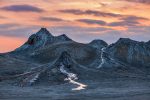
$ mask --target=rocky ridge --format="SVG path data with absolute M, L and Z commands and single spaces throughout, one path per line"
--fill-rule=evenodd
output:
M 80 85 L 86 86 L 85 85 L 78 83 L 77 80 L 86 80 L 84 79 L 93 80 L 99 80 L 99 78 L 124 77 L 147 77 L 150 75 L 150 41 L 146 42 L 140 42 L 132 40 L 128 38 L 121 38 L 115 43 L 108 45 L 105 41 L 101 40 L 94 40 L 87 44 L 80 43 L 76 42 L 69 38 L 64 34 L 57 36 L 53 36 L 46 28 L 42 28 L 35 34 L 31 35 L 25 44 L 18 48 L 12 52 L 4 54 L 1 54 L 0 59 L 0 66 L 5 66 L 5 71 L 4 67 L 0 67 L 4 72 L 0 72 L 0 80 L 15 79 L 21 86 L 25 86 L 32 85 L 37 83 L 44 84 L 49 84 L 49 81 L 51 84 L 60 83 L 64 83 L 66 78 L 70 82 L 74 83 Z M 7 68 L 11 68 L 12 66 L 16 70 L 12 70 L 13 74 L 9 77 Z M 7 60 L 7 59 L 9 58 L 9 64 Z

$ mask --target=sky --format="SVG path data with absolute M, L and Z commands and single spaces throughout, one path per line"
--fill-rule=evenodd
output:
M 95 39 L 101 39 L 105 41 L 109 44 L 115 42 L 120 38 L 130 38 L 134 40 L 141 41 L 146 41 L 150 40 L 150 0 L 0 0 L 0 53 L 11 51 L 20 46 L 26 41 L 30 35 L 37 32 L 41 27 L 45 27 L 54 35 L 66 34 L 69 37 L 77 42 L 88 43 Z

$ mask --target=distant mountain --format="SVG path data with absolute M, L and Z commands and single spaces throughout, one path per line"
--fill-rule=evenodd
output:
M 110 45 L 106 50 L 107 54 L 108 52 L 111 57 L 112 55 L 112 57 L 124 62 L 130 64 L 134 66 L 140 67 L 145 66 L 150 66 L 150 47 L 149 42 L 140 42 L 132 40 L 128 38 L 121 38 L 115 43 Z
M 42 28 L 35 34 L 31 35 L 26 43 L 20 47 L 15 50 L 17 51 L 28 50 L 30 50 L 28 51 L 33 50 L 45 47 L 45 46 L 55 43 L 65 42 L 68 41 L 72 41 L 71 39 L 64 34 L 63 34 L 59 36 L 53 36 L 46 28 Z
M 75 42 L 64 34 L 58 36 L 54 36 L 45 28 L 41 28 L 38 32 L 30 36 L 28 40 L 20 47 L 13 51 L 9 53 L 3 54 L 0 55 L 0 80 L 11 79 L 15 79 L 23 85 L 27 85 L 31 83 L 41 82 L 48 82 L 48 80 L 51 80 L 51 83 L 59 82 L 63 82 L 66 78 L 70 81 L 83 80 L 88 79 L 93 80 L 97 80 L 101 78 L 122 77 L 148 77 L 150 74 L 150 41 L 146 42 L 140 42 L 136 41 L 126 38 L 121 38 L 115 43 L 108 45 L 105 41 L 98 39 L 94 40 L 87 44 Z

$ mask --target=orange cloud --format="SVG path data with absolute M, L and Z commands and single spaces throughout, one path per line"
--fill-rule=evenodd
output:
M 40 27 L 49 27 L 47 28 L 56 27 L 63 27 L 61 31 L 58 32 L 62 33 L 66 33 L 74 34 L 71 38 L 75 38 L 74 37 L 76 33 L 73 33 L 77 31 L 79 35 L 84 34 L 81 32 L 84 28 L 84 33 L 88 33 L 89 37 L 88 35 L 88 40 L 90 36 L 94 36 L 92 34 L 100 35 L 101 31 L 101 30 L 96 29 L 98 28 L 108 30 L 120 31 L 127 34 L 132 33 L 137 34 L 137 32 L 140 32 L 138 27 L 149 27 L 150 25 L 150 10 L 149 12 L 150 7 L 148 3 L 148 0 L 0 0 L 0 6 L 1 4 L 0 11 L 0 41 L 4 41 L 5 42 L 0 42 L 0 47 L 4 47 L 0 48 L 0 52 L 4 52 L 7 51 L 12 50 L 22 44 L 25 40 L 24 38 L 17 38 L 17 35 L 24 37 L 26 36 L 27 32 L 32 31 L 29 33 L 32 33 L 34 29 L 35 30 Z M 18 9 L 15 9 L 19 7 L 15 5 L 19 5 L 20 8 L 22 4 L 23 5 L 30 5 L 30 9 L 22 9 L 22 11 Z M 76 14 L 58 12 L 60 11 L 67 10 L 69 11 L 69 9 L 76 9 L 79 11 L 74 11 L 75 13 Z M 147 34 L 147 31 L 149 31 L 149 28 L 145 28 L 146 32 L 142 30 L 141 34 L 143 34 L 143 39 L 145 39 L 145 37 L 150 38 Z M 11 22 L 16 24 L 16 26 L 10 27 Z M 103 31 L 103 35 L 107 35 L 107 31 Z M 7 11 L 11 9 L 9 8 L 13 8 L 13 11 Z M 70 27 L 71 28 L 67 29 L 64 27 L 67 27 L 70 26 Z M 86 40 L 83 35 L 84 39 L 80 39 L 82 42 L 82 40 Z M 11 43 L 6 43 L 5 41 L 8 41 Z M 137 27 L 138 31 L 134 29 Z M 90 19 L 91 21 L 87 20 L 84 19 Z M 34 9 L 34 12 L 32 12 L 32 9 Z M 94 29 L 93 28 L 97 30 L 93 31 L 92 30 Z M 79 38 L 81 36 L 75 36 Z M 30 31 L 25 31 L 25 30 L 29 30 Z M 135 2 L 139 2 L 135 4 Z M 144 18 L 146 19 L 148 20 L 144 20 Z M 57 30 L 53 32 L 57 32 Z M 129 31 L 132 30 L 132 32 Z M 29 10 L 27 11 L 24 10 Z M 85 23 L 82 22 L 87 22 Z M 116 36 L 118 35 L 117 33 Z M 9 36 L 14 36 L 12 37 Z M 107 37 L 106 40 L 108 39 Z

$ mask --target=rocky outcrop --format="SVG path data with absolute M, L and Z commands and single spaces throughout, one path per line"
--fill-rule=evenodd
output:
M 59 58 L 56 62 L 59 66 L 61 62 L 63 65 L 69 67 L 67 68 L 71 67 L 72 63 L 73 64 L 71 56 L 67 51 L 66 51 L 62 52 L 62 53 Z
M 42 83 L 50 85 L 51 84 L 50 82 L 56 83 L 60 83 L 64 82 L 64 81 L 66 77 L 71 77 L 67 75 L 70 75 L 69 72 L 71 73 L 70 71 L 70 67 L 72 67 L 73 63 L 72 59 L 70 55 L 70 54 L 65 51 L 60 55 L 60 57 L 53 63 L 55 64 L 52 64 L 48 65 L 50 64 L 43 65 L 39 67 L 35 68 L 28 72 L 26 72 L 22 74 L 18 75 L 18 77 L 20 81 L 18 81 L 19 85 L 22 86 L 27 86 L 34 85 L 40 83 L 38 84 L 42 84 Z
M 67 35 L 64 34 L 60 35 L 54 38 L 56 38 L 56 41 L 61 41 L 59 42 L 66 41 L 72 41 L 72 39 L 70 39 Z
M 20 47 L 15 50 L 16 51 L 25 51 L 23 50 L 29 51 L 34 50 L 45 47 L 52 44 L 62 42 L 72 41 L 70 38 L 63 34 L 59 36 L 53 36 L 46 28 L 42 28 L 35 34 L 31 35 L 26 43 Z
M 106 52 L 112 57 L 124 62 L 134 66 L 137 67 L 137 66 L 139 67 L 146 66 L 150 66 L 150 49 L 149 42 L 140 42 L 132 40 L 128 38 L 120 38 L 116 43 L 112 44 L 107 48 L 106 47 Z
M 100 50 L 105 47 L 109 46 L 108 45 L 105 41 L 97 39 L 92 41 L 88 44 L 91 46 L 99 50 Z

